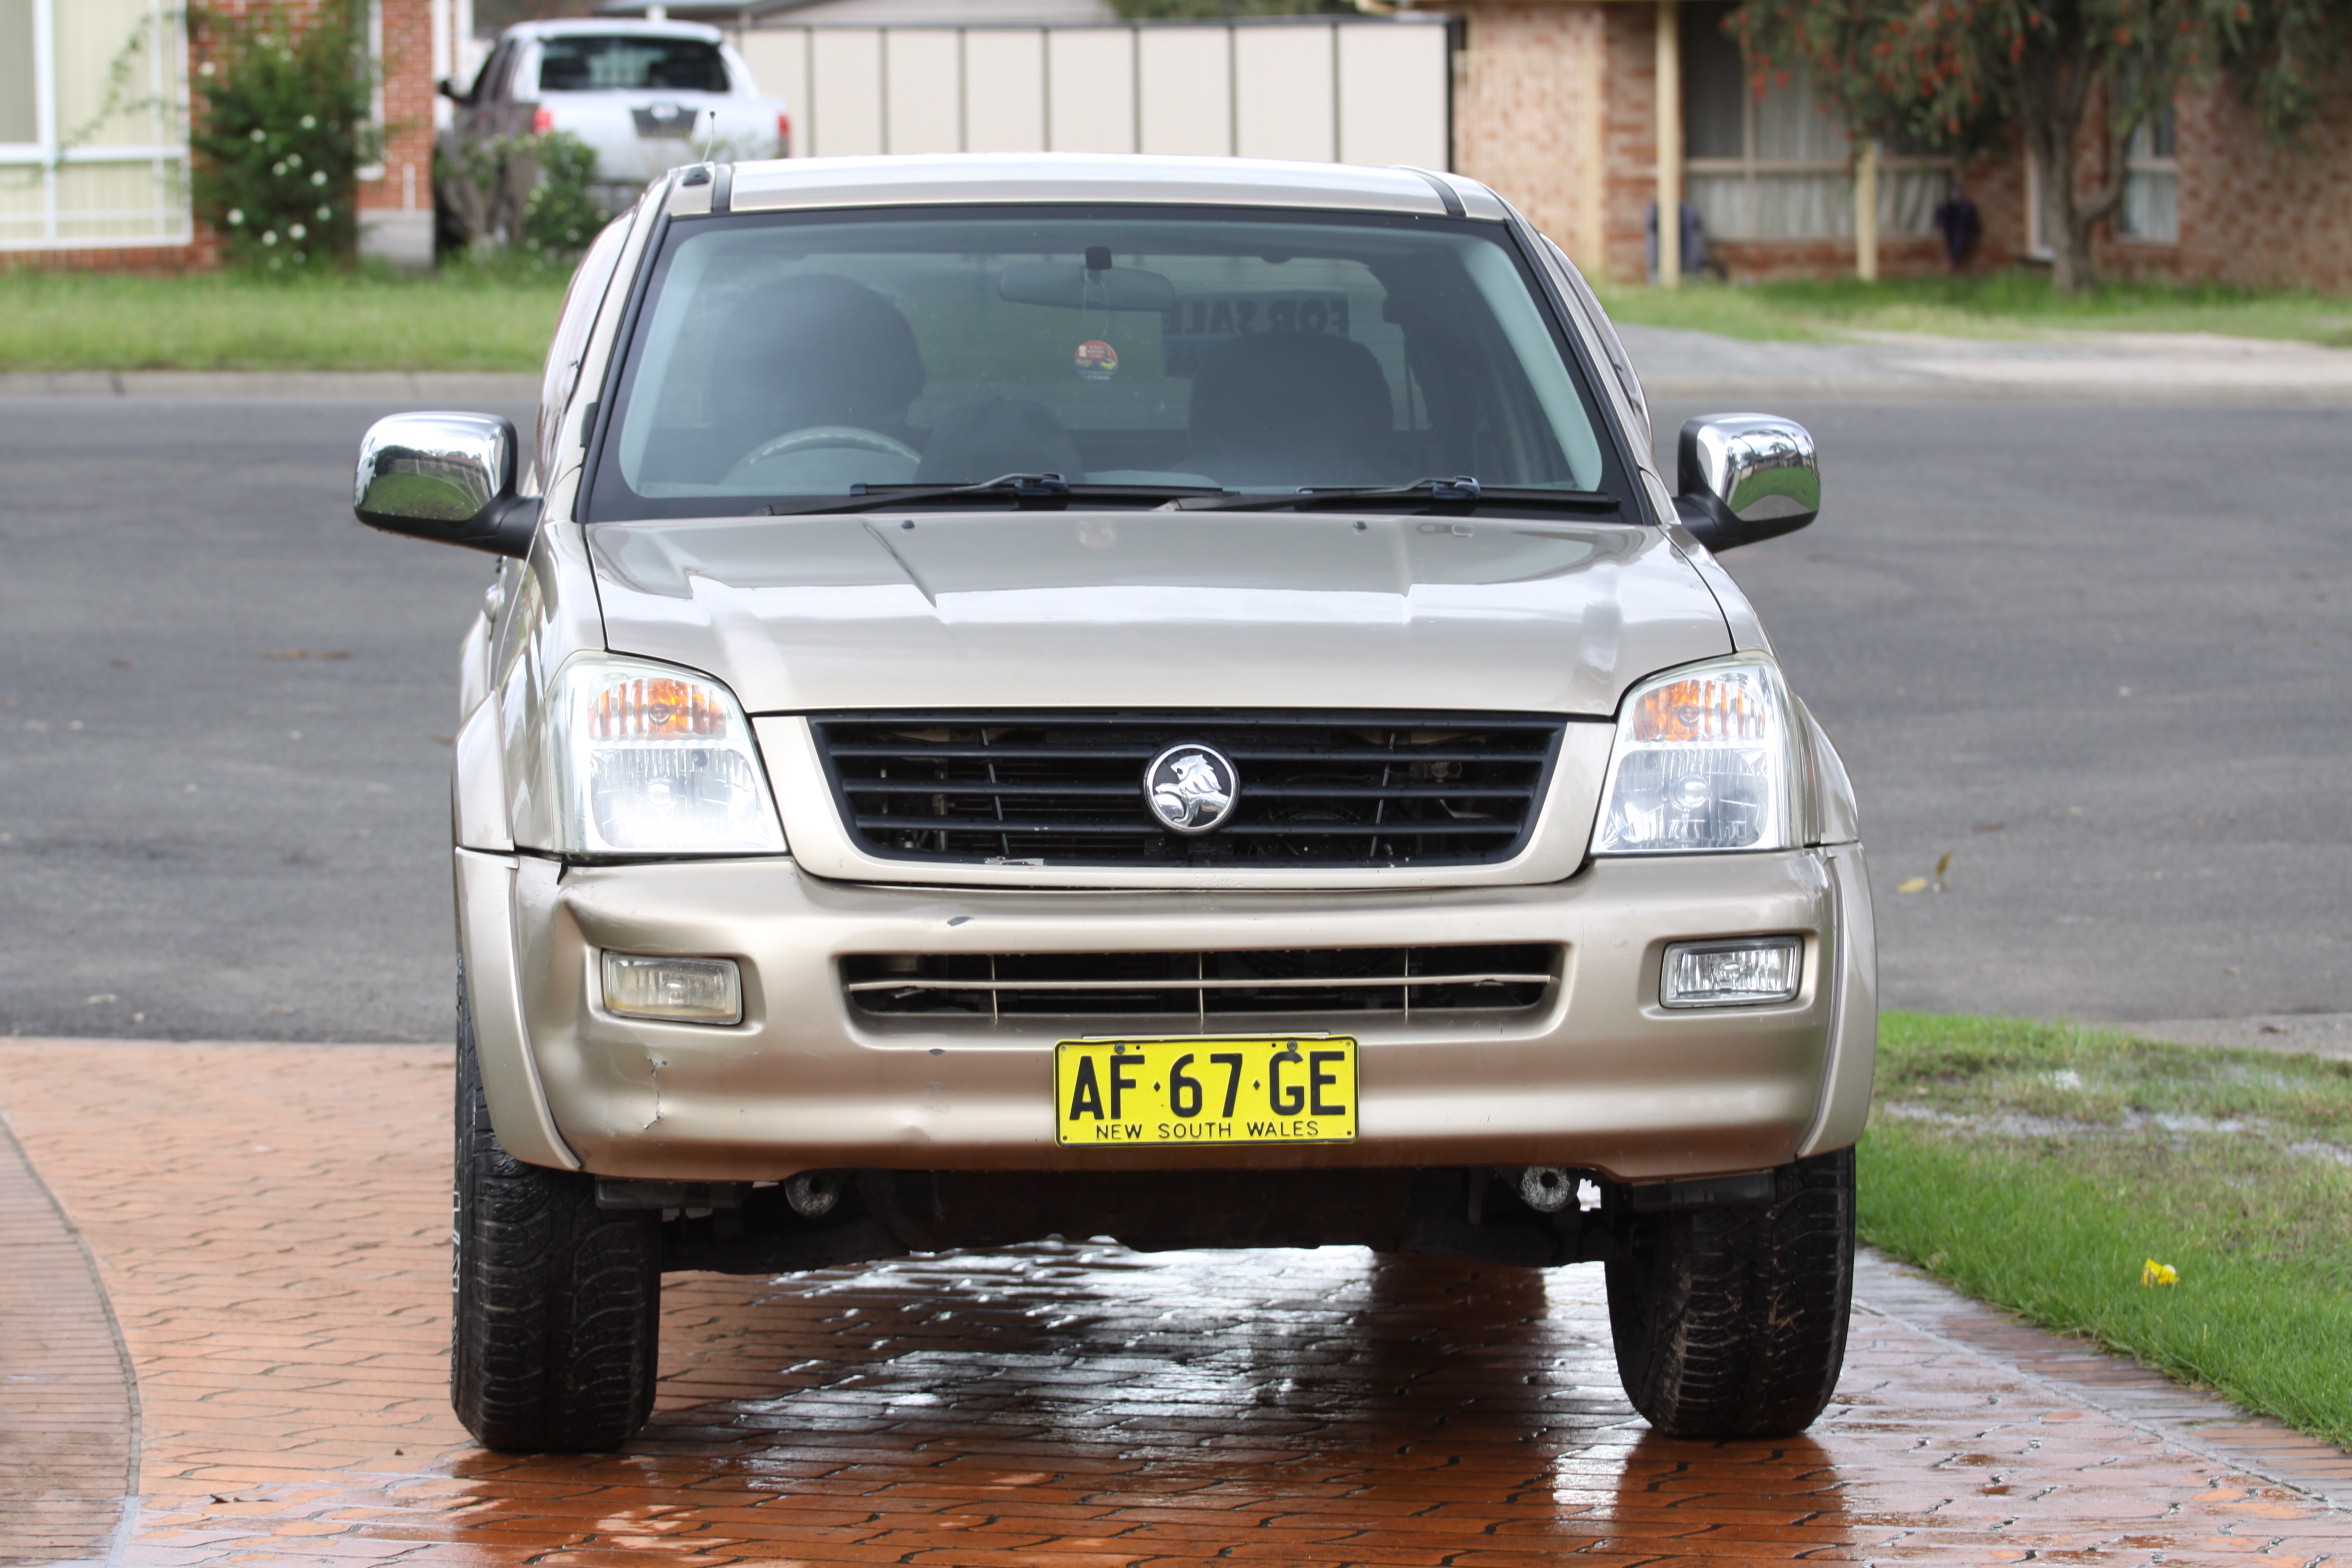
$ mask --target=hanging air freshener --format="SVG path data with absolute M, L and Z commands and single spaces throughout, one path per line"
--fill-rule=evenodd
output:
M 1114 347 L 1106 341 L 1094 339 L 1083 342 L 1076 348 L 1073 358 L 1078 373 L 1085 379 L 1096 382 L 1110 382 L 1118 367 L 1118 354 Z

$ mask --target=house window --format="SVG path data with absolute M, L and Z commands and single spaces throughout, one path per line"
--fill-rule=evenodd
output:
M 1709 237 L 1732 240 L 1846 238 L 1855 232 L 1850 142 L 1841 119 L 1816 99 L 1802 73 L 1770 80 L 1760 97 L 1753 89 L 1749 62 L 1723 25 L 1737 6 L 1724 0 L 1696 0 L 1681 7 L 1686 195 Z M 1952 160 L 1899 149 L 1881 158 L 1879 227 L 1882 234 L 1930 234 Z
M 177 7 L 164 0 L 0 0 L 0 250 L 187 243 L 190 237 L 183 73 L 185 51 Z
M 2149 243 L 2172 244 L 2178 242 L 2178 175 L 2175 113 L 2169 104 L 2161 113 L 2141 123 L 2126 147 L 2126 183 L 2115 226 L 2119 237 Z

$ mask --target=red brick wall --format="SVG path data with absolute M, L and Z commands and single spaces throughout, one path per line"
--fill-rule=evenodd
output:
M 1656 48 L 1655 7 L 1641 4 L 1603 4 L 1606 27 L 1604 78 L 1608 88 L 1604 132 L 1606 159 L 1605 196 L 1605 275 L 1615 281 L 1638 281 L 1647 277 L 1647 216 L 1656 196 Z
M 2149 270 L 2161 268 L 2184 280 L 2255 286 L 2302 285 L 2330 292 L 2352 292 L 2352 89 L 2352 83 L 2338 83 L 2319 122 L 2291 146 L 2272 148 L 2233 85 L 2222 82 L 2177 104 L 2181 234 L 2176 248 L 2111 240 L 2100 248 L 2100 263 Z
M 431 163 L 434 134 L 435 93 L 432 72 L 430 11 L 426 0 L 381 0 L 384 143 L 383 178 L 360 185 L 359 204 L 362 209 L 431 209 Z
M 1595 276 L 1628 282 L 1646 276 L 1646 221 L 1655 193 L 1655 12 L 1649 5 L 1583 0 L 1472 0 L 1465 7 L 1467 70 L 1456 99 L 1456 159 L 1461 171 L 1494 186 Z
M 1595 95 L 1603 79 L 1593 56 L 1603 48 L 1603 5 L 1553 0 L 1498 0 L 1466 6 L 1464 74 L 1454 100 L 1456 166 L 1501 192 L 1588 270 L 1600 215 L 1592 209 L 1600 172 L 1593 135 L 1606 97 Z

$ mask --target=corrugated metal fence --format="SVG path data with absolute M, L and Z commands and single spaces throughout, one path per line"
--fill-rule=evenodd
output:
M 1450 53 L 1442 18 L 1007 27 L 762 27 L 733 35 L 764 90 L 783 94 L 794 108 L 796 153 L 820 155 L 1051 151 L 1225 155 L 1443 168 L 1450 166 Z

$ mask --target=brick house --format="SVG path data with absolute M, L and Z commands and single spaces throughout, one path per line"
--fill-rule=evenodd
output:
M 1598 277 L 1635 282 L 1653 269 L 1649 214 L 1687 204 L 1696 214 L 1709 268 L 1736 279 L 1938 272 L 1948 265 L 1933 213 L 1955 187 L 1977 207 L 1983 227 L 1970 266 L 2005 267 L 2043 255 L 2029 203 L 2030 174 L 2022 147 L 1962 166 L 1885 147 L 1858 151 L 1798 80 L 1754 96 L 1736 45 L 1721 33 L 1731 0 L 1458 0 L 1465 33 L 1454 102 L 1456 167 L 1501 189 Z M 2126 200 L 2095 246 L 2103 274 L 2352 291 L 2352 95 L 2335 94 L 2322 121 L 2296 149 L 2272 149 L 2229 84 L 2184 93 L 2162 124 L 2145 128 L 2131 149 Z M 1682 236 L 1671 224 L 1664 245 L 1671 268 Z
M 200 82 L 205 62 L 185 37 L 178 0 L 0 0 L 0 265 L 173 270 L 212 264 L 218 240 L 192 221 L 188 194 L 186 125 L 191 82 Z M 408 265 L 429 265 L 432 251 L 431 151 L 438 112 L 434 81 L 452 73 L 472 27 L 471 0 L 371 0 L 371 37 L 381 72 L 379 120 L 390 129 L 381 162 L 364 172 L 359 191 L 363 252 Z M 242 11 L 252 0 L 213 0 L 221 11 Z M 295 13 L 315 9 L 316 0 L 288 0 Z

